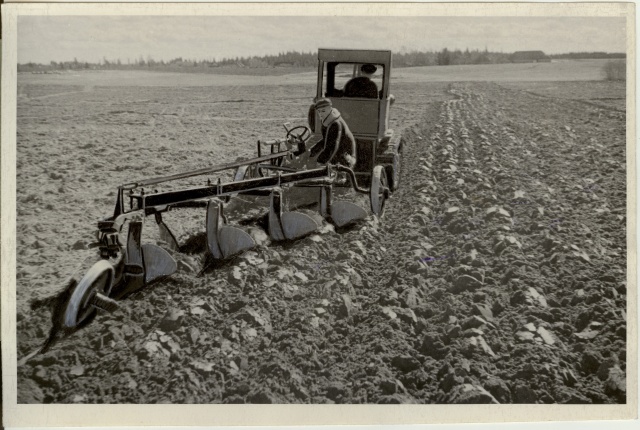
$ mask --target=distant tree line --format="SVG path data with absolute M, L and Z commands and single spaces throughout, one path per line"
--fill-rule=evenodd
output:
M 450 65 L 487 64 L 491 64 L 506 63 L 510 62 L 510 53 L 491 52 L 486 49 L 482 51 L 465 49 L 464 51 L 458 49 L 452 50 L 445 48 L 440 51 L 416 51 L 400 53 L 395 53 L 393 58 L 394 66 L 399 67 L 433 66 Z
M 97 63 L 92 63 L 79 61 L 75 58 L 71 61 L 52 61 L 47 65 L 30 62 L 23 64 L 18 64 L 18 71 L 97 70 L 150 70 L 183 71 L 188 68 L 195 72 L 205 69 L 224 67 L 259 69 L 282 67 L 313 68 L 317 66 L 317 54 L 312 52 L 287 51 L 275 55 L 213 59 L 185 59 L 178 57 L 168 61 L 160 60 L 155 60 L 150 56 L 131 59 L 109 59 L 105 57 Z M 512 53 L 492 52 L 486 50 L 450 50 L 445 48 L 439 51 L 417 51 L 394 53 L 393 58 L 394 67 L 411 67 L 426 66 L 511 63 Z M 625 53 L 586 52 L 550 55 L 554 59 L 597 59 L 626 58 Z
M 230 66 L 251 67 L 255 68 L 260 67 L 317 67 L 317 53 L 310 52 L 304 53 L 293 51 L 279 53 L 278 55 L 270 55 L 259 57 L 258 56 L 248 57 L 224 58 L 217 63 L 218 66 Z
M 594 52 L 573 52 L 571 53 L 549 55 L 550 58 L 555 59 L 626 59 L 626 53 L 616 53 Z

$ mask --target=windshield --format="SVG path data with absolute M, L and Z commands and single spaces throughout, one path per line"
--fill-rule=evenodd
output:
M 359 63 L 326 63 L 325 66 L 322 89 L 325 97 L 348 97 L 379 98 L 382 91 L 383 86 L 384 66 L 380 64 L 373 64 L 376 70 L 369 74 L 364 72 L 375 69 L 371 65 L 364 67 L 365 71 L 362 70 L 364 65 Z

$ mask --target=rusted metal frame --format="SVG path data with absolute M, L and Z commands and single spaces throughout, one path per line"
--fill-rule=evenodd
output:
M 323 81 L 324 66 L 325 62 L 319 58 L 318 60 L 317 83 L 316 96 L 313 101 L 314 103 L 318 100 L 323 97 L 323 93 L 322 89 Z M 317 134 L 321 132 L 321 126 L 320 121 L 315 120 L 315 126 L 313 132 Z M 317 112 L 313 114 L 317 116 Z M 329 85 L 329 83 L 326 84 Z
M 154 206 L 172 205 L 178 203 L 213 197 L 221 197 L 230 194 L 275 187 L 286 184 L 312 179 L 316 179 L 329 176 L 330 172 L 329 165 L 325 167 L 263 178 L 248 179 L 243 181 L 223 183 L 204 187 L 199 187 L 178 191 L 174 191 L 152 194 L 141 196 L 142 206 L 143 211 Z
M 329 167 L 322 168 L 284 174 L 267 178 L 259 178 L 211 186 L 157 194 L 135 196 L 129 196 L 140 200 L 138 209 L 128 212 L 124 212 L 124 186 L 119 187 L 116 206 L 113 216 L 99 222 L 99 229 L 108 228 L 107 226 L 114 223 L 122 214 L 130 214 L 144 209 L 145 215 L 166 211 L 169 206 L 176 207 L 204 207 L 206 203 L 195 201 L 200 198 L 222 196 L 237 193 L 260 196 L 268 196 L 270 192 L 269 188 L 277 185 L 307 180 L 293 185 L 297 187 L 316 187 L 334 184 L 332 180 L 327 178 L 330 171 Z M 369 190 L 359 187 L 354 171 L 344 166 L 334 165 L 333 170 L 346 172 L 352 188 L 357 192 L 367 194 Z M 167 195 L 167 199 L 173 198 L 172 203 L 155 203 L 154 197 L 162 198 Z M 265 166 L 265 168 L 280 169 L 272 166 Z M 222 192 L 218 194 L 218 188 L 222 188 Z
M 119 240 L 119 236 L 126 221 L 130 221 L 142 216 L 141 210 L 135 210 L 125 213 L 121 213 L 105 219 L 98 221 L 98 242 L 97 244 L 102 258 L 107 258 L 116 257 L 120 252 L 123 245 Z
M 201 175 L 213 173 L 248 165 L 256 164 L 286 156 L 290 153 L 288 150 L 251 159 L 239 161 L 232 163 L 195 170 L 167 176 L 159 177 L 143 180 L 133 182 L 122 185 L 121 188 L 125 190 L 129 190 L 145 186 L 153 185 L 165 182 Z
M 270 146 L 271 148 L 271 154 L 274 154 L 274 147 L 276 144 L 278 147 L 278 151 L 276 152 L 275 153 L 281 153 L 280 148 L 281 144 L 285 143 L 285 141 L 280 139 L 275 139 L 270 141 L 266 141 L 258 140 L 257 143 L 257 149 L 258 157 L 262 157 L 262 145 Z
M 257 169 L 272 170 L 287 172 L 295 172 L 299 170 L 297 169 L 284 166 L 276 166 L 269 164 L 267 165 L 257 165 Z
M 208 200 L 196 200 L 194 201 L 186 201 L 175 203 L 168 205 L 162 205 L 158 206 L 146 207 L 144 211 L 145 216 L 164 212 L 170 209 L 181 208 L 206 208 L 208 204 Z M 271 193 L 271 189 L 255 189 L 239 192 L 238 194 L 253 196 L 268 197 Z
M 346 172 L 349 180 L 350 187 L 355 191 L 359 193 L 365 194 L 369 194 L 370 190 L 359 186 L 356 178 L 358 175 L 362 175 L 371 176 L 370 172 L 369 174 L 356 173 L 351 169 L 345 166 L 339 165 L 333 165 L 332 168 L 337 171 Z M 322 177 L 321 179 L 313 180 L 308 181 L 294 184 L 293 186 L 298 187 L 312 187 L 335 186 L 339 186 L 346 187 L 345 185 L 337 184 L 334 178 L 327 179 Z
M 369 190 L 364 188 L 359 187 L 358 182 L 357 184 L 356 174 L 353 170 L 347 167 L 339 165 L 334 165 L 336 166 L 333 166 L 335 170 L 339 171 L 346 172 L 351 183 L 352 188 L 358 193 L 367 194 L 369 193 Z

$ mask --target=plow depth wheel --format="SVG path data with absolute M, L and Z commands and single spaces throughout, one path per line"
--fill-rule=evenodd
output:
M 105 260 L 100 260 L 94 264 L 74 288 L 64 310 L 62 325 L 67 329 L 71 329 L 75 328 L 95 315 L 96 309 L 91 302 L 98 293 L 108 295 L 110 291 L 114 275 L 114 269 L 112 265 Z
M 371 210 L 376 216 L 381 217 L 384 213 L 385 202 L 389 192 L 387 177 L 386 172 L 383 166 L 379 165 L 374 167 L 371 179 L 370 196 Z

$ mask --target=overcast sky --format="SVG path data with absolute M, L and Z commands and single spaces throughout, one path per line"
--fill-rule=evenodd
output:
M 273 54 L 290 50 L 314 53 L 319 47 L 338 48 L 373 48 L 390 49 L 396 52 L 403 50 L 482 49 L 486 47 L 491 51 L 513 52 L 519 50 L 542 50 L 549 54 L 582 51 L 625 52 L 625 18 L 576 17 L 310 17 L 132 16 L 20 16 L 18 23 L 18 63 L 34 62 L 43 63 L 74 60 L 96 62 L 104 57 L 110 60 L 132 61 L 139 57 L 168 60 L 178 57 L 189 59 L 205 59 Z

